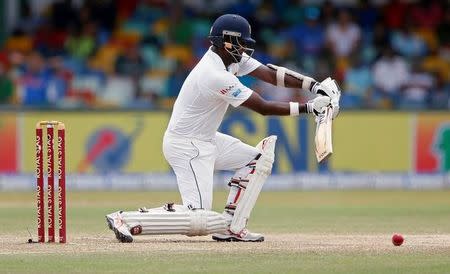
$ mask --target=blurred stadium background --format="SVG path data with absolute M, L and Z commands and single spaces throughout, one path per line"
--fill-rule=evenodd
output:
M 239 13 L 250 21 L 257 45 L 254 57 L 263 62 L 283 65 L 321 80 L 330 75 L 338 80 L 343 90 L 340 116 L 335 120 L 334 131 L 335 153 L 327 164 L 317 165 L 313 151 L 314 120 L 306 117 L 294 118 L 264 117 L 241 110 L 231 110 L 221 126 L 222 132 L 234 135 L 253 145 L 271 133 L 279 136 L 274 174 L 267 183 L 266 190 L 367 188 L 438 189 L 450 187 L 450 8 L 449 1 L 398 1 L 376 0 L 295 1 L 291 0 L 264 1 L 202 0 L 171 1 L 167 0 L 80 0 L 66 1 L 44 0 L 3 0 L 0 6 L 0 190 L 34 190 L 34 126 L 37 120 L 58 120 L 66 123 L 68 183 L 68 189 L 134 190 L 139 189 L 176 189 L 175 179 L 161 152 L 162 136 L 170 116 L 171 107 L 186 76 L 209 46 L 207 35 L 214 19 L 224 13 Z M 288 101 L 305 101 L 309 98 L 295 90 L 281 89 L 244 77 L 242 82 L 269 99 Z M 226 186 L 227 174 L 219 173 L 215 181 L 218 188 Z

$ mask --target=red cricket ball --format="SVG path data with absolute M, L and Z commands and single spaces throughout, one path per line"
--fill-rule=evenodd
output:
M 403 244 L 404 240 L 403 236 L 400 234 L 394 234 L 392 237 L 392 242 L 395 246 L 399 246 Z

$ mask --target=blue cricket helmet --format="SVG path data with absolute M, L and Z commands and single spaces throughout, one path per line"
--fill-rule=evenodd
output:
M 251 26 L 245 18 L 236 14 L 225 14 L 216 19 L 211 28 L 209 38 L 210 42 L 217 47 L 221 48 L 224 46 L 235 59 L 238 63 L 242 57 L 242 50 L 250 56 L 254 52 L 253 47 L 256 41 L 251 36 Z

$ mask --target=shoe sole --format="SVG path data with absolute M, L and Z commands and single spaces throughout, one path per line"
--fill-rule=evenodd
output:
M 108 216 L 104 216 L 106 217 L 106 221 L 109 228 L 110 229 L 114 232 L 117 240 L 123 243 L 129 243 L 133 242 L 133 238 L 129 236 L 125 235 L 117 230 L 113 225 L 113 221 L 114 222 L 112 218 L 108 218 Z
M 231 236 L 223 238 L 212 235 L 212 239 L 219 242 L 262 242 L 264 241 L 264 237 L 262 237 L 252 240 L 244 240 L 240 238 L 234 237 L 236 236 Z

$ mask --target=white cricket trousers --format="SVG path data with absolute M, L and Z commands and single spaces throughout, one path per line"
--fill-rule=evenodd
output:
M 214 170 L 229 170 L 233 171 L 245 166 L 260 153 L 255 147 L 242 143 L 239 139 L 217 132 L 215 138 L 210 141 L 202 141 L 197 139 L 187 138 L 167 132 L 166 131 L 163 141 L 163 152 L 166 159 L 171 166 L 175 173 L 179 190 L 182 198 L 183 205 L 190 208 L 202 208 L 210 211 L 212 207 L 213 187 L 213 176 Z

